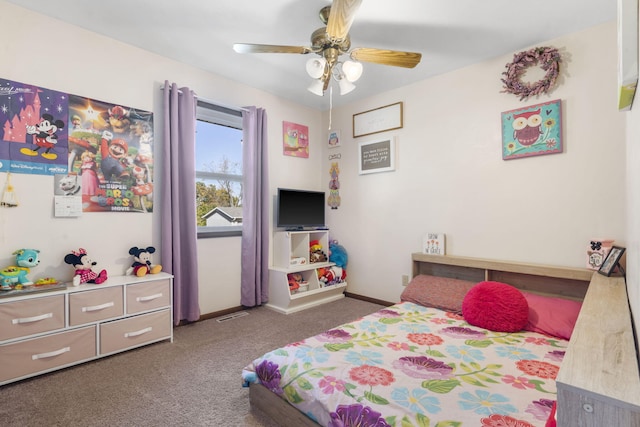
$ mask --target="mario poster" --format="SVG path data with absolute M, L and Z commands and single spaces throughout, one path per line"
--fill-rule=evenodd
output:
M 68 156 L 68 173 L 78 175 L 81 179 L 83 212 L 151 212 L 153 208 L 153 113 L 117 104 L 112 104 L 92 99 L 69 95 Z
M 67 138 L 68 94 L 44 88 L 4 79 L 0 79 L 0 172 L 7 172 L 31 174 L 53 175 L 67 172 L 67 162 L 68 142 Z

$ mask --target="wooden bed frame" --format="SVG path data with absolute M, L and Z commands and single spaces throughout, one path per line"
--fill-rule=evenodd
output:
M 475 281 L 491 280 L 508 283 L 523 290 L 548 295 L 585 300 L 557 379 L 558 397 L 558 427 L 640 426 L 640 373 L 624 277 L 606 277 L 586 268 L 575 268 L 451 256 L 441 256 L 413 253 L 412 257 L 414 277 L 421 274 Z M 251 407 L 261 410 L 283 427 L 318 427 L 316 423 L 261 385 L 251 384 L 249 393 Z

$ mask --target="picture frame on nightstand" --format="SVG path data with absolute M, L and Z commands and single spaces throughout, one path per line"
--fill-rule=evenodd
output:
M 615 270 L 617 265 L 623 272 L 622 266 L 619 266 L 619 262 L 626 248 L 617 246 L 612 246 L 612 247 L 604 261 L 597 272 L 608 277 L 612 275 Z

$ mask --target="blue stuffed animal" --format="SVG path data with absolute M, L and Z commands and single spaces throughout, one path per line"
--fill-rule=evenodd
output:
M 16 255 L 16 262 L 19 267 L 26 268 L 28 272 L 30 268 L 36 266 L 40 263 L 39 254 L 39 250 L 33 249 L 19 249 L 14 252 L 13 255 Z
M 24 286 L 33 284 L 33 282 L 28 279 L 27 275 L 30 271 L 30 268 L 36 266 L 40 263 L 39 254 L 39 250 L 31 249 L 19 249 L 12 254 L 16 256 L 16 262 L 17 266 L 10 266 L 0 270 L 0 290 L 8 291 L 14 289 L 20 289 Z
M 329 244 L 329 253 L 330 251 L 329 261 L 335 263 L 335 265 L 342 268 L 346 270 L 348 259 L 346 249 L 342 245 L 338 244 L 338 240 L 332 240 Z

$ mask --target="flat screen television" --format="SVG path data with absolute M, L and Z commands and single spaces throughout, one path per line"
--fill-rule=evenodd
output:
M 293 230 L 297 229 L 314 228 L 323 228 L 326 226 L 325 221 L 325 193 L 321 191 L 315 191 L 278 188 L 277 200 L 276 204 L 277 210 L 277 219 L 276 223 L 277 227 Z

